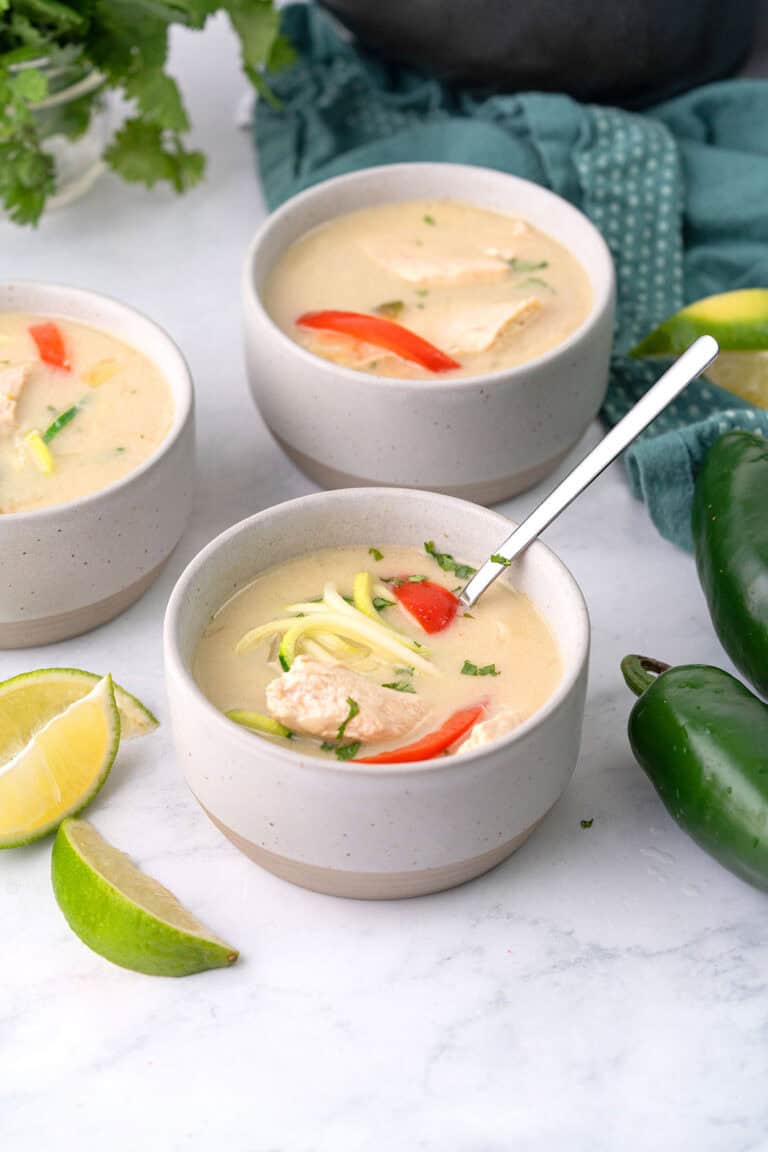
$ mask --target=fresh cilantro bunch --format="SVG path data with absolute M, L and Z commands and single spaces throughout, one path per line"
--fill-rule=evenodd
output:
M 184 145 L 189 122 L 177 83 L 165 70 L 170 26 L 176 24 L 199 30 L 214 12 L 226 12 L 240 41 L 244 72 L 258 91 L 270 98 L 263 70 L 275 71 L 292 60 L 291 47 L 279 33 L 279 16 L 271 0 L 30 0 L 0 0 L 0 200 L 11 219 L 20 224 L 36 224 L 55 185 L 54 161 L 44 150 L 34 108 L 49 91 L 45 67 L 92 67 L 102 75 L 106 86 L 119 90 L 130 103 L 133 111 L 108 145 L 103 159 L 122 178 L 151 185 L 164 181 L 181 193 L 196 184 L 203 176 L 205 161 L 203 154 Z M 56 129 L 75 139 L 87 129 L 96 92 L 60 108 Z

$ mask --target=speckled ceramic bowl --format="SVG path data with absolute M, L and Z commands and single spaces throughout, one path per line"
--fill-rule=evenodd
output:
M 141 351 L 157 365 L 169 385 L 174 401 L 174 417 L 170 431 L 159 447 L 136 469 L 116 483 L 77 500 L 43 509 L 0 515 L 0 648 L 21 648 L 62 640 L 89 630 L 109 620 L 130 606 L 152 583 L 183 533 L 191 504 L 194 476 L 194 410 L 192 380 L 182 355 L 168 335 L 147 317 L 112 299 L 76 288 L 32 282 L 0 283 L 0 311 L 34 312 L 68 319 L 106 330 Z
M 212 820 L 234 844 L 268 870 L 303 887 L 335 895 L 381 899 L 418 895 L 448 888 L 484 873 L 514 852 L 528 837 L 566 788 L 578 757 L 587 678 L 590 624 L 581 592 L 566 568 L 546 546 L 536 542 L 504 577 L 528 594 L 551 626 L 559 645 L 563 668 L 561 683 L 543 707 L 512 733 L 473 753 L 413 764 L 381 766 L 338 762 L 305 755 L 261 738 L 228 720 L 204 697 L 190 673 L 197 643 L 213 612 L 263 569 L 320 547 L 360 544 L 411 544 L 431 538 L 466 559 L 486 557 L 510 531 L 510 523 L 494 512 L 441 495 L 397 489 L 374 491 L 369 488 L 323 493 L 278 505 L 232 527 L 207 546 L 187 567 L 171 595 L 165 621 L 165 671 L 177 756 L 190 788 Z
M 251 390 L 263 416 L 279 443 L 306 474 L 325 487 L 391 484 L 437 490 L 485 503 L 494 503 L 532 486 L 552 471 L 579 439 L 602 404 L 607 384 L 614 309 L 614 273 L 608 246 L 588 219 L 566 201 L 533 183 L 496 171 L 461 164 L 397 164 L 363 171 L 318 184 L 287 202 L 268 218 L 252 242 L 244 267 L 243 288 L 246 355 Z M 583 264 L 593 288 L 593 308 L 584 323 L 565 341 L 528 363 L 489 374 L 457 379 L 399 380 L 343 368 L 300 347 L 275 325 L 260 300 L 267 275 L 287 247 L 309 230 L 334 217 L 375 204 L 432 197 L 460 199 L 496 211 L 524 217 L 568 248 Z

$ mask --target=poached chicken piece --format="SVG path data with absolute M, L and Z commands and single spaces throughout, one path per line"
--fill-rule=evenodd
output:
M 507 734 L 516 728 L 523 722 L 524 717 L 518 709 L 506 708 L 493 717 L 475 725 L 467 738 L 456 751 L 460 753 L 467 753 L 477 750 Z
M 327 740 L 334 739 L 350 711 L 349 699 L 356 701 L 359 711 L 349 722 L 344 731 L 344 738 L 366 742 L 385 741 L 401 737 L 411 731 L 427 712 L 427 705 L 418 696 L 382 687 L 364 676 L 348 669 L 338 662 L 329 662 L 302 654 L 296 658 L 289 670 L 266 685 L 266 700 L 271 715 L 288 728 Z
M 7 434 L 16 427 L 16 408 L 18 400 L 29 376 L 31 366 L 25 363 L 8 365 L 0 368 L 0 435 Z

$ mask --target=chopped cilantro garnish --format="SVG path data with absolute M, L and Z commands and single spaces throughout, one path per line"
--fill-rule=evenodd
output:
M 587 829 L 591 828 L 594 822 L 594 817 L 589 819 L 583 819 L 579 822 L 582 829 Z
M 461 669 L 461 674 L 472 676 L 497 676 L 501 674 L 500 670 L 496 669 L 495 663 L 480 667 L 466 659 Z
M 324 740 L 321 744 L 321 751 L 334 752 L 338 760 L 348 760 L 355 757 L 361 746 L 361 741 L 351 741 L 346 744 L 340 744 L 348 724 L 359 712 L 359 704 L 351 697 L 346 699 L 349 710 L 344 720 L 339 726 L 335 741 Z
M 543 288 L 556 295 L 556 291 L 548 282 L 541 278 L 536 276 L 531 276 L 522 281 L 521 286 L 532 285 Z
M 490 561 L 497 564 L 507 567 L 511 565 L 512 561 L 506 558 L 502 555 L 498 553 L 495 553 L 490 556 Z
M 474 615 L 468 612 L 464 612 L 462 615 L 463 620 L 464 619 L 475 619 Z
M 376 562 L 383 560 L 383 553 L 377 548 L 373 547 L 369 547 L 368 550 L 369 553 Z
M 353 741 L 349 742 L 345 745 L 339 745 L 329 741 L 324 741 L 321 745 L 321 750 L 335 753 L 337 759 L 344 761 L 354 758 L 361 746 L 361 741 Z
M 380 612 L 390 606 L 394 606 L 395 602 L 376 595 L 372 600 L 373 605 L 376 611 Z
M 512 270 L 521 273 L 537 271 L 548 267 L 548 261 L 544 260 L 540 261 L 531 261 L 515 258 L 510 258 L 506 261 Z
M 436 226 L 436 221 L 434 217 L 430 214 L 425 214 L 423 217 L 423 222 L 428 225 L 432 226 Z
M 390 584 L 394 588 L 398 588 L 404 583 L 419 583 L 428 581 L 428 577 L 424 575 L 409 575 L 405 577 L 397 577 L 385 578 L 384 583 Z
M 335 748 L 336 758 L 341 761 L 345 761 L 353 759 L 357 754 L 361 746 L 361 741 L 352 741 L 344 745 L 338 746 Z
M 466 579 L 475 574 L 476 569 L 469 565 L 458 563 L 451 554 L 437 551 L 434 541 L 426 541 L 424 545 L 425 552 L 432 557 L 443 571 L 452 572 L 461 579 Z
M 347 716 L 338 728 L 336 739 L 340 741 L 343 739 L 346 728 L 352 719 L 359 714 L 359 704 L 351 697 L 346 700 L 349 708 Z
M 400 680 L 383 684 L 382 687 L 396 691 L 408 693 L 415 693 L 415 689 L 409 680 Z
M 382 303 L 373 309 L 378 314 L 388 318 L 395 319 L 400 316 L 405 306 L 403 300 L 390 300 Z

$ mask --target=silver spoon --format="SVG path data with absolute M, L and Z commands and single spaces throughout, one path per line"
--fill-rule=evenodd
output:
M 561 482 L 510 535 L 494 554 L 504 558 L 504 564 L 488 559 L 469 581 L 458 597 L 465 607 L 471 608 L 494 581 L 552 522 L 623 451 L 690 382 L 703 373 L 719 354 L 719 346 L 713 337 L 706 335 L 696 340 L 675 362 L 614 428 L 603 439 Z

